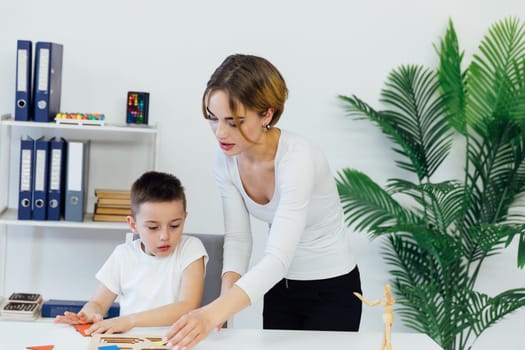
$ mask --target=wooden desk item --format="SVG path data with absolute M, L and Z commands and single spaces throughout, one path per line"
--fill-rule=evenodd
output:
M 380 349 L 383 350 L 392 350 L 392 344 L 391 340 L 392 326 L 394 318 L 393 313 L 393 305 L 395 302 L 391 294 L 391 287 L 388 283 L 384 287 L 384 298 L 373 301 L 368 300 L 359 293 L 355 291 L 353 294 L 357 297 L 364 303 L 369 306 L 383 305 L 383 314 L 384 330 L 382 342 Z
M 163 345 L 162 338 L 158 336 L 151 336 L 131 334 L 133 335 L 125 334 L 111 334 L 107 335 L 103 334 L 96 334 L 92 336 L 89 350 L 99 350 L 99 349 L 109 345 L 114 345 L 123 350 L 169 350 L 169 348 Z

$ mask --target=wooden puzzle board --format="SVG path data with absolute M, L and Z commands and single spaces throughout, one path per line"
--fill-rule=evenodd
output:
M 162 337 L 158 336 L 137 335 L 113 334 L 96 334 L 92 336 L 89 350 L 98 350 L 100 347 L 114 345 L 118 346 L 120 350 L 169 350 L 169 348 L 163 345 L 159 345 L 162 343 Z

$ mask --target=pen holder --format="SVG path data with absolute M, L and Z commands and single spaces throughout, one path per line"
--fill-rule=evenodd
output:
M 148 125 L 149 92 L 136 92 L 130 91 L 127 95 L 127 104 L 126 115 L 127 113 L 126 122 L 128 124 L 143 124 Z

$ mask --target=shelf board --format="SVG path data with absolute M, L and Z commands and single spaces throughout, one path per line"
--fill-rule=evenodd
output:
M 119 230 L 129 230 L 129 227 L 127 223 L 105 222 L 92 221 L 92 213 L 85 214 L 83 222 L 63 221 L 65 220 L 57 221 L 27 220 L 17 220 L 17 209 L 9 208 L 0 214 L 0 225 L 21 226 L 44 227 L 67 228 L 92 229 Z
M 140 133 L 153 134 L 157 133 L 157 129 L 155 127 L 142 125 L 127 125 L 105 124 L 104 126 L 90 125 L 59 124 L 52 122 L 46 123 L 42 122 L 22 121 L 16 121 L 11 118 L 0 119 L 0 124 L 16 127 L 44 128 L 65 129 L 83 131 L 117 132 L 134 133 Z

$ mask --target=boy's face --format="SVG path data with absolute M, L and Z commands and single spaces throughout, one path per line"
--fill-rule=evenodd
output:
M 145 253 L 149 255 L 163 257 L 171 255 L 179 242 L 183 230 L 185 218 L 187 214 L 184 210 L 182 200 L 176 200 L 165 202 L 146 202 L 140 205 L 139 210 L 134 217 L 128 216 L 128 223 L 133 232 L 139 235 L 142 242 L 142 247 Z

